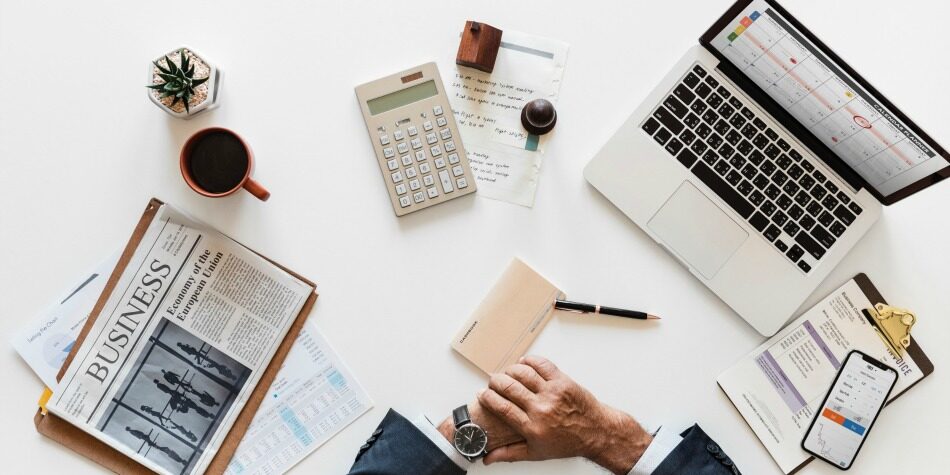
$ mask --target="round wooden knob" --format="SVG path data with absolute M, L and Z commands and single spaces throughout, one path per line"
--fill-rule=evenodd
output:
M 543 135 L 551 131 L 555 126 L 557 119 L 556 111 L 552 103 L 545 99 L 535 99 L 524 106 L 521 116 L 521 121 L 525 129 L 530 133 L 536 135 Z

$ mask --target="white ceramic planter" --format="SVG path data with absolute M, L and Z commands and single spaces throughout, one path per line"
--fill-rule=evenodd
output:
M 196 57 L 209 68 L 209 80 L 200 85 L 196 89 L 207 86 L 205 99 L 199 103 L 189 105 L 189 111 L 176 111 L 163 103 L 153 89 L 147 89 L 149 99 L 159 108 L 176 118 L 189 119 L 202 112 L 213 109 L 219 105 L 218 98 L 222 73 L 220 69 L 205 56 L 186 45 L 172 50 L 165 55 L 157 57 L 154 61 L 160 61 L 166 56 L 172 60 L 178 60 L 181 48 Z M 147 84 L 154 84 L 158 78 L 154 64 L 150 62 L 148 66 Z

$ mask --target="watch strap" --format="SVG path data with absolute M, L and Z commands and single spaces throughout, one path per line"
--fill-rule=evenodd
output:
M 452 413 L 454 426 L 457 429 L 466 424 L 470 423 L 471 419 L 469 411 L 467 405 L 463 405 L 455 409 L 454 409 Z

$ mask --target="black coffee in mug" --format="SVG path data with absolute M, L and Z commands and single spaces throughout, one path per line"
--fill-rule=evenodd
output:
M 224 193 L 232 190 L 241 185 L 247 174 L 250 163 L 247 149 L 242 140 L 233 134 L 222 130 L 216 130 L 198 137 L 191 147 L 187 165 L 189 173 L 197 186 L 210 193 L 215 194 Z

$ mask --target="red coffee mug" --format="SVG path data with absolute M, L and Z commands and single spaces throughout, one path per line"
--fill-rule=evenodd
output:
M 270 197 L 270 193 L 260 184 L 250 177 L 254 163 L 253 152 L 246 142 L 236 133 L 228 129 L 220 127 L 210 127 L 198 131 L 189 138 L 182 147 L 180 155 L 180 170 L 185 181 L 191 189 L 204 196 L 216 198 L 230 195 L 243 188 L 260 200 L 265 201 Z M 195 144 L 207 134 L 221 132 L 232 136 L 243 146 L 247 159 L 247 165 L 242 179 L 230 190 L 216 193 L 206 190 L 200 186 L 192 175 L 189 164 Z

